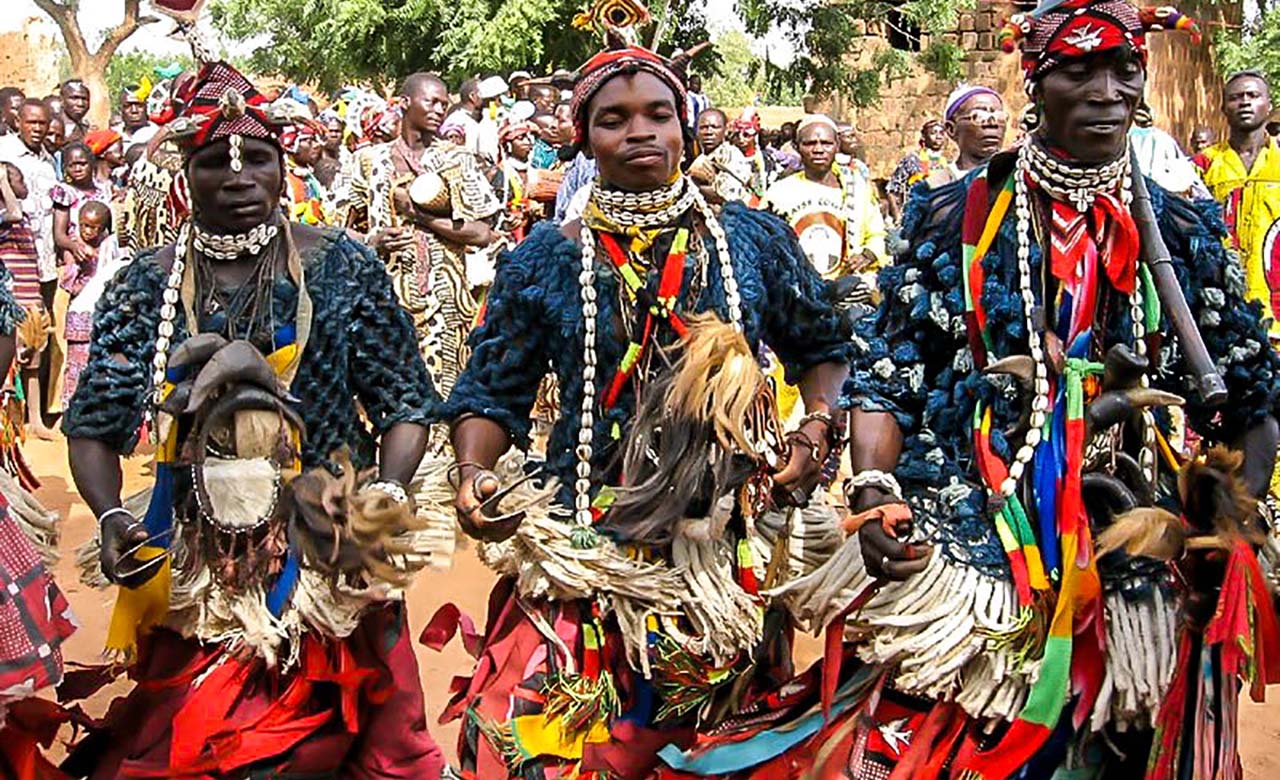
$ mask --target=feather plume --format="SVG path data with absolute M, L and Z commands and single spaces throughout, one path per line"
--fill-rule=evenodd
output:
M 1201 532 L 1213 532 L 1226 537 L 1242 537 L 1254 544 L 1261 544 L 1264 535 L 1260 529 L 1255 498 L 1250 495 L 1241 476 L 1244 453 L 1221 446 L 1210 448 L 1202 460 L 1192 460 L 1179 473 L 1179 492 L 1182 499 L 1183 514 L 1192 528 Z
M 1141 507 L 1118 516 L 1113 523 L 1099 534 L 1097 542 L 1099 557 L 1123 548 L 1131 556 L 1142 556 L 1167 561 L 1175 560 L 1181 556 L 1186 542 L 1186 532 L 1179 517 L 1163 509 L 1152 507 Z
M 690 318 L 682 353 L 673 370 L 652 380 L 644 387 L 633 423 L 623 449 L 623 483 L 601 525 L 624 539 L 658 545 L 669 541 L 678 524 L 687 517 L 708 514 L 718 498 L 742 485 L 763 455 L 750 434 L 762 418 L 777 412 L 766 379 L 742 334 L 710 313 Z
M 745 452 L 753 452 L 753 446 L 746 429 L 747 413 L 758 398 L 767 380 L 744 336 L 732 326 L 710 313 L 689 318 L 687 336 L 683 344 L 684 351 L 676 367 L 676 375 L 667 395 L 666 404 L 669 409 L 698 423 L 713 423 L 716 438 L 722 448 L 730 450 L 736 447 Z

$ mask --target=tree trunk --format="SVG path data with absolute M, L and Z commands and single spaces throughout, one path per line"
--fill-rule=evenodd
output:
M 88 117 L 90 123 L 97 128 L 105 128 L 109 126 L 112 108 L 112 100 L 106 78 L 106 67 L 97 57 L 90 57 L 83 68 L 77 74 L 89 89 L 91 97 L 91 105 Z

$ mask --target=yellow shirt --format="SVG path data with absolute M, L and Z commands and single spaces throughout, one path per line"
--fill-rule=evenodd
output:
M 1273 340 L 1280 340 L 1280 261 L 1280 195 L 1280 149 L 1273 139 L 1263 147 L 1250 170 L 1246 170 L 1238 153 L 1226 142 L 1218 143 L 1203 151 L 1201 164 L 1205 183 L 1223 207 L 1231 243 L 1239 252 L 1246 272 L 1247 298 L 1261 302 L 1265 315 L 1272 319 L 1270 333 Z

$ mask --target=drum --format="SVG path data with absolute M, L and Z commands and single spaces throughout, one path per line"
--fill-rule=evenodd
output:
M 411 184 L 409 190 L 410 199 L 419 207 L 429 213 L 440 216 L 448 216 L 451 212 L 450 194 L 447 184 L 442 177 L 434 173 L 424 173 L 416 178 Z

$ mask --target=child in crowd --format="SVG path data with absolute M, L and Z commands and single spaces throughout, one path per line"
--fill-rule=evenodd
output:
M 87 201 L 81 206 L 78 216 L 79 240 L 93 251 L 93 256 L 78 261 L 71 251 L 67 252 L 61 285 L 71 296 L 66 319 L 64 333 L 67 344 L 67 353 L 63 386 L 63 403 L 68 403 L 78 384 L 79 376 L 88 359 L 93 313 L 106 285 L 127 261 L 112 229 L 112 213 L 108 205 L 100 201 Z

